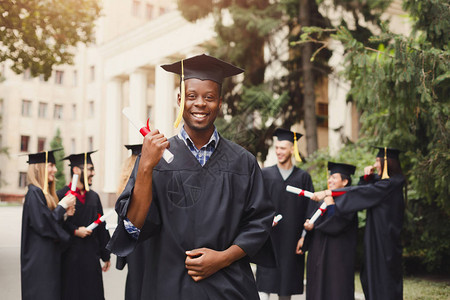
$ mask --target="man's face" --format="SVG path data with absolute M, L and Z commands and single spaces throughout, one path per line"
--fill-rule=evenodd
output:
M 92 179 L 95 174 L 95 170 L 93 165 L 91 164 L 87 164 L 87 177 L 88 185 L 91 186 L 92 184 Z M 84 166 L 80 166 L 78 167 L 74 167 L 74 173 L 79 175 L 79 181 L 84 187 Z
M 283 141 L 277 141 L 275 144 L 275 150 L 278 162 L 281 164 L 287 163 L 286 162 L 291 159 L 293 151 L 293 144 L 292 142 L 285 140 L 281 140 Z
M 328 179 L 328 188 L 331 189 L 336 189 L 345 187 L 348 182 L 347 178 L 343 180 L 340 174 L 341 173 L 335 173 L 331 175 L 330 175 Z
M 191 131 L 207 131 L 212 129 L 222 103 L 222 99 L 219 93 L 219 84 L 210 80 L 203 80 L 192 78 L 185 80 L 185 105 L 183 115 L 185 125 L 185 129 L 188 133 Z M 179 105 L 181 99 L 179 95 L 178 100 Z

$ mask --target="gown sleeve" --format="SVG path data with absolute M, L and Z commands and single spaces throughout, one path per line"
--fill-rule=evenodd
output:
M 25 197 L 24 208 L 28 213 L 27 215 L 30 227 L 39 235 L 43 237 L 59 241 L 68 241 L 69 236 L 62 226 L 63 218 L 66 211 L 62 206 L 58 205 L 53 211 L 49 209 L 46 203 L 45 197 L 41 189 L 34 188 L 30 188 Z
M 156 200 L 155 185 L 153 185 L 153 200 L 144 224 L 140 231 L 139 238 L 135 239 L 125 228 L 123 221 L 127 218 L 127 214 L 129 205 L 134 188 L 139 162 L 141 157 L 139 154 L 132 172 L 125 188 L 121 195 L 119 197 L 116 203 L 115 209 L 118 215 L 118 221 L 117 226 L 106 248 L 120 257 L 124 257 L 132 253 L 138 243 L 148 238 L 152 235 L 159 231 L 161 224 L 159 213 L 156 204 Z
M 325 213 L 323 221 L 315 227 L 315 230 L 318 230 L 328 235 L 334 236 L 339 234 L 344 231 L 352 224 L 352 220 L 354 219 L 355 213 L 353 213 L 342 215 L 336 212 L 333 216 L 329 216 Z
M 269 237 L 275 212 L 274 208 L 265 189 L 261 170 L 255 161 L 252 165 L 251 181 L 245 209 L 242 215 L 240 229 L 235 238 L 233 244 L 238 245 L 250 258 L 253 262 L 265 266 L 272 266 L 276 264 L 271 241 Z
M 354 212 L 361 210 L 370 208 L 378 205 L 386 199 L 399 185 L 403 184 L 404 179 L 401 175 L 387 179 L 379 180 L 372 184 L 370 184 L 355 186 L 339 189 L 336 191 L 346 191 L 346 193 L 340 196 L 334 198 L 337 211 L 342 214 Z

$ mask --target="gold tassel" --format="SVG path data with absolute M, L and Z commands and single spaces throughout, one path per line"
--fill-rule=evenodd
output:
M 294 131 L 294 154 L 295 158 L 298 162 L 302 162 L 302 160 L 299 153 L 297 141 L 296 134 Z
M 89 192 L 87 191 L 91 190 L 89 188 L 87 172 L 87 152 L 85 152 L 84 165 L 84 171 L 83 169 L 84 175 L 84 181 L 85 191 Z
M 48 151 L 45 151 L 45 168 L 44 183 L 43 192 L 46 196 L 48 193 Z
M 387 149 L 385 146 L 384 151 L 384 166 L 382 175 L 382 179 L 387 179 L 389 178 L 388 171 L 387 153 Z
M 183 60 L 181 60 L 181 85 L 180 90 L 181 88 L 181 93 L 180 98 L 181 96 L 180 107 L 179 112 L 175 122 L 174 123 L 174 128 L 176 129 L 179 125 L 182 119 L 184 109 L 185 101 L 185 90 L 184 73 L 184 69 Z

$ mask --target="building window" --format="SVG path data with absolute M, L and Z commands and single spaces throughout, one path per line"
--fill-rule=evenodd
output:
M 27 173 L 25 172 L 19 172 L 19 188 L 25 188 L 27 185 Z
M 328 104 L 326 103 L 318 102 L 317 111 L 317 125 L 320 127 L 328 127 Z
M 154 6 L 150 4 L 146 4 L 146 12 L 145 10 L 146 15 L 146 19 L 150 20 L 153 19 Z
M 22 100 L 22 116 L 31 116 L 31 106 L 32 102 L 28 100 Z
M 21 139 L 20 151 L 23 152 L 28 152 L 30 136 L 23 136 L 22 134 Z
M 94 101 L 89 101 L 88 108 L 89 112 L 88 110 L 88 116 L 91 118 L 93 118 L 95 114 L 95 108 Z
M 3 115 L 3 100 L 4 99 L 0 98 L 0 116 Z
M 95 66 L 91 66 L 90 69 L 90 79 L 89 79 L 91 83 L 95 81 Z
M 72 138 L 71 141 L 71 153 L 76 153 L 76 142 L 75 138 Z
M 76 120 L 77 110 L 77 106 L 78 105 L 74 104 L 72 106 L 72 120 Z
M 159 10 L 159 14 L 160 16 L 166 13 L 166 9 L 164 7 L 160 7 Z
M 77 70 L 74 70 L 73 73 L 72 83 L 75 88 L 78 84 L 78 75 Z
M 64 72 L 62 71 L 55 71 L 55 84 L 57 84 L 62 85 L 63 83 Z
M 137 17 L 139 16 L 140 1 L 138 1 L 134 0 L 132 3 L 132 16 Z
M 43 102 L 40 102 L 39 104 L 38 113 L 38 117 L 41 118 L 46 118 L 47 116 L 47 110 L 48 104 Z
M 88 138 L 88 151 L 93 151 L 94 146 L 93 137 L 91 136 L 89 137 Z
M 45 148 L 46 138 L 40 137 L 38 137 L 37 152 L 41 152 L 44 151 Z
M 61 105 L 55 104 L 54 109 L 54 116 L 53 114 L 54 119 L 62 119 L 63 115 L 63 105 Z

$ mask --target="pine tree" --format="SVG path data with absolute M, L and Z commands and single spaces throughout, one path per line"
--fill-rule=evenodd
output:
M 62 150 L 54 152 L 55 159 L 56 163 L 57 171 L 55 176 L 56 180 L 56 189 L 58 190 L 62 188 L 66 185 L 66 181 L 64 171 L 64 164 L 62 160 L 61 159 L 65 156 L 64 151 L 63 143 L 61 135 L 60 129 L 58 128 L 54 137 L 51 141 L 50 146 L 52 150 L 57 149 L 62 149 Z

